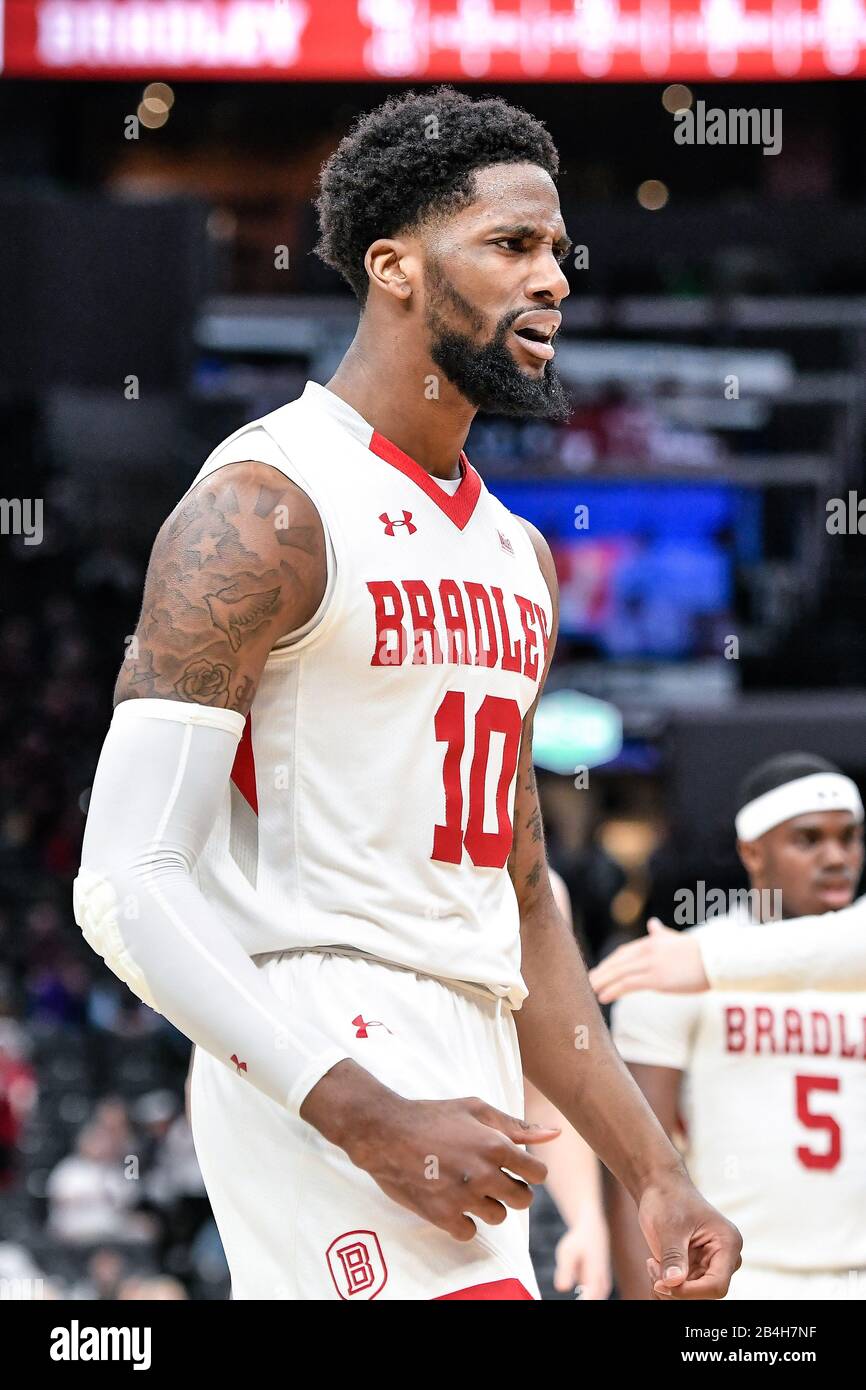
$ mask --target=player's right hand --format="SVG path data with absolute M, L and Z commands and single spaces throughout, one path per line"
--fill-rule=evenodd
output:
M 617 948 L 589 973 L 588 978 L 601 1004 L 609 1004 L 632 992 L 646 990 L 681 993 L 703 992 L 710 988 L 696 937 L 667 928 L 656 917 L 648 921 L 648 935 Z
M 638 1214 L 640 1226 L 651 1252 L 646 1262 L 654 1300 L 719 1300 L 726 1296 L 733 1273 L 742 1266 L 742 1236 L 737 1228 L 700 1195 L 683 1168 L 662 1176 L 648 1184 L 640 1196 Z
M 529 1123 L 500 1111 L 476 1097 L 442 1101 L 408 1101 L 398 1096 L 383 1126 L 381 1110 L 376 1119 L 376 1133 L 345 1146 L 351 1160 L 371 1174 L 385 1194 L 459 1240 L 468 1242 L 477 1233 L 474 1219 L 497 1226 L 507 1218 L 506 1208 L 527 1209 L 534 1198 L 529 1183 L 542 1183 L 547 1175 L 546 1164 L 520 1146 L 551 1141 L 562 1131 Z

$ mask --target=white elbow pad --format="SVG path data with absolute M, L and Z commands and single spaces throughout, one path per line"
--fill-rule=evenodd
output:
M 115 888 L 109 878 L 82 867 L 73 883 L 73 911 L 75 920 L 89 946 L 99 955 L 118 978 L 129 987 L 136 996 L 151 1008 L 159 1012 L 144 975 L 127 948 L 120 926 L 121 905 Z

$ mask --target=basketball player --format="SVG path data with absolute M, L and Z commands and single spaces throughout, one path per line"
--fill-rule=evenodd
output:
M 668 1133 L 683 1129 L 686 1167 L 702 1191 L 743 1230 L 746 1258 L 730 1285 L 729 1299 L 866 1299 L 866 1071 L 866 993 L 838 994 L 829 1009 L 826 997 L 812 990 L 761 997 L 732 991 L 671 997 L 652 991 L 634 993 L 614 1005 L 611 1027 L 617 1047 Z M 749 876 L 750 894 L 727 915 L 687 931 L 694 938 L 726 933 L 735 922 L 760 935 L 770 914 L 804 916 L 849 905 L 863 868 L 863 807 L 856 786 L 825 760 L 792 753 L 768 760 L 745 781 L 736 820 L 739 854 Z M 649 1298 L 645 1246 L 629 1196 L 617 1183 L 610 1184 L 615 1277 L 623 1298 Z
M 363 306 L 356 337 L 331 380 L 239 431 L 212 454 L 155 539 L 141 615 L 116 687 L 116 709 L 97 770 L 74 900 L 84 936 L 131 988 L 197 1043 L 191 1085 L 193 1137 L 239 1299 L 528 1299 L 538 1295 L 526 1245 L 531 1186 L 546 1174 L 536 1149 L 557 1132 L 524 1123 L 521 1066 L 633 1194 L 656 1263 L 657 1287 L 679 1298 L 721 1298 L 740 1257 L 738 1231 L 703 1200 L 610 1042 L 571 935 L 552 901 L 532 761 L 532 719 L 556 641 L 556 582 L 550 551 L 538 532 L 498 504 L 461 450 L 476 409 L 556 418 L 567 410 L 565 391 L 550 366 L 567 282 L 561 266 L 569 248 L 556 194 L 557 155 L 546 128 L 518 108 L 445 90 L 393 98 L 358 122 L 322 170 L 319 254 L 345 276 Z
M 848 907 L 781 923 L 767 923 L 758 934 L 746 926 L 732 924 L 724 934 L 690 934 L 667 928 L 655 917 L 648 921 L 648 936 L 620 946 L 588 974 L 601 1004 L 609 1004 L 635 991 L 652 990 L 673 993 L 696 993 L 730 989 L 771 992 L 812 989 L 828 992 L 866 991 L 866 897 L 861 897 Z

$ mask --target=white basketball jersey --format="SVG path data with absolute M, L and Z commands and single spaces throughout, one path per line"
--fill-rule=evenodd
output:
M 797 1271 L 866 1269 L 866 994 L 805 990 L 791 993 L 719 992 L 677 996 L 646 991 L 624 997 L 614 1006 L 611 1032 L 624 1060 L 682 1070 L 681 1113 L 687 1170 L 703 1196 L 738 1226 L 744 1236 L 743 1262 Z M 725 931 L 725 918 L 689 930 L 703 933 Z
M 492 496 L 463 454 L 460 481 L 452 495 L 331 391 L 309 382 L 301 398 L 244 428 L 211 455 L 194 482 L 234 459 L 257 458 L 280 469 L 310 496 L 321 515 L 328 543 L 328 589 L 313 622 L 273 648 L 261 677 L 219 817 L 197 867 L 198 883 L 250 954 L 293 948 L 343 946 L 429 975 L 480 985 L 518 1007 L 527 992 L 520 973 L 519 910 L 506 864 L 512 845 L 516 771 L 523 719 L 538 691 L 551 631 L 552 599 L 525 526 Z

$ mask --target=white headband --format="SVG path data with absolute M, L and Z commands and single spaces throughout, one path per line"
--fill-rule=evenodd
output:
M 735 819 L 735 827 L 738 840 L 749 842 L 755 840 L 776 826 L 794 817 L 814 812 L 849 810 L 859 822 L 864 820 L 864 808 L 856 784 L 849 778 L 838 773 L 820 772 L 801 777 L 773 789 L 754 799 L 741 808 Z

